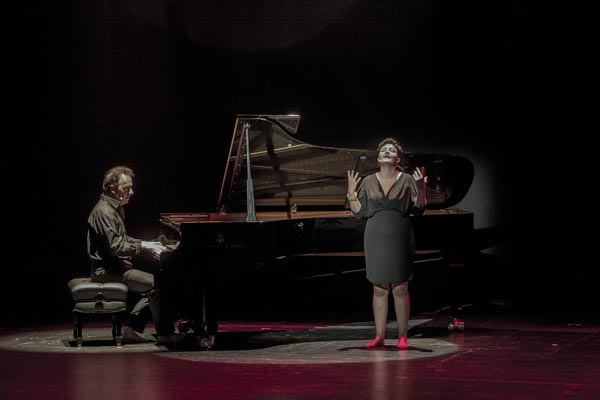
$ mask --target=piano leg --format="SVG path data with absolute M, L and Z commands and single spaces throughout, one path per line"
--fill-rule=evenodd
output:
M 464 286 L 466 281 L 465 277 L 466 261 L 461 258 L 451 257 L 447 260 L 448 264 L 449 274 L 451 285 L 449 296 L 450 300 L 450 314 L 448 324 L 448 330 L 451 332 L 464 332 L 465 324 L 463 315 L 464 307 L 470 306 L 468 304 L 464 304 L 464 300 L 459 297 L 466 292 Z
M 218 330 L 215 308 L 214 293 L 211 287 L 214 282 L 210 268 L 189 264 L 182 254 L 175 252 L 166 257 L 162 257 L 160 273 L 157 282 L 163 295 L 168 308 L 168 312 L 175 327 L 182 334 L 193 334 L 198 338 L 198 342 L 202 350 L 211 349 L 214 345 L 214 339 Z

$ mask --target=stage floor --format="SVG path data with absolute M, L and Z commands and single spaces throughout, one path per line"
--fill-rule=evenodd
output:
M 84 347 L 74 347 L 70 323 L 63 323 L 25 328 L 3 328 L 0 334 L 0 398 L 6 400 L 21 399 L 99 399 L 153 400 L 158 399 L 452 399 L 600 399 L 600 326 L 597 319 L 537 316 L 502 312 L 465 315 L 465 332 L 448 332 L 447 317 L 444 313 L 412 315 L 408 351 L 395 350 L 397 333 L 394 324 L 389 324 L 387 347 L 369 351 L 362 346 L 373 337 L 374 327 L 368 320 L 303 322 L 285 321 L 221 321 L 215 351 L 172 351 L 154 343 L 128 344 L 118 348 L 111 343 L 109 322 L 87 323 L 84 327 Z

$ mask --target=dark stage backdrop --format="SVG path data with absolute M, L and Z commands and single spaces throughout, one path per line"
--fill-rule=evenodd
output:
M 9 201 L 18 205 L 17 212 L 8 211 L 12 227 L 16 227 L 18 260 L 10 263 L 9 277 L 20 284 L 10 285 L 9 297 L 28 295 L 39 304 L 27 317 L 32 321 L 68 308 L 65 280 L 88 272 L 85 254 L 85 218 L 98 198 L 103 171 L 116 164 L 128 164 L 137 172 L 135 195 L 127 210 L 130 235 L 150 238 L 157 234 L 159 212 L 213 211 L 235 118 L 238 113 L 301 113 L 299 139 L 312 144 L 373 149 L 381 138 L 395 135 L 408 151 L 453 153 L 467 157 L 475 164 L 475 180 L 467 197 L 456 207 L 473 211 L 477 229 L 493 262 L 480 265 L 477 285 L 507 284 L 505 295 L 538 305 L 554 303 L 557 289 L 569 282 L 576 305 L 587 298 L 579 288 L 591 275 L 582 253 L 586 246 L 578 224 L 585 208 L 582 160 L 586 136 L 579 125 L 598 105 L 589 95 L 598 89 L 598 80 L 588 45 L 597 39 L 597 28 L 584 10 L 567 10 L 559 5 L 536 6 L 523 2 L 361 0 L 131 1 L 68 1 L 28 9 L 23 24 L 15 32 L 15 69 L 10 77 L 16 146 L 11 146 L 20 160 L 5 175 L 11 187 Z M 13 319 L 23 308 L 16 304 Z

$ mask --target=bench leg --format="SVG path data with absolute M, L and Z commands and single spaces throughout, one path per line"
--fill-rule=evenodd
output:
M 112 319 L 113 317 L 113 326 L 112 331 L 113 339 L 118 347 L 122 347 L 122 337 L 121 333 L 122 323 L 122 318 L 123 314 L 124 313 L 120 312 L 119 313 L 113 314 Z
M 77 345 L 77 347 L 82 347 L 82 336 L 83 316 L 79 313 L 74 311 L 73 314 L 74 327 L 73 330 L 73 336 L 76 341 Z

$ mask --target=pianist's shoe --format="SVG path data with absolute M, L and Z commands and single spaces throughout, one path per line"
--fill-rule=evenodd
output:
M 173 333 L 169 335 L 159 335 L 158 338 L 158 342 L 159 344 L 170 345 L 176 344 L 184 340 L 187 335 L 185 334 L 175 333 Z
M 153 342 L 154 340 L 148 338 L 142 333 L 135 331 L 131 327 L 127 326 L 122 326 L 121 332 L 123 343 L 142 343 Z

